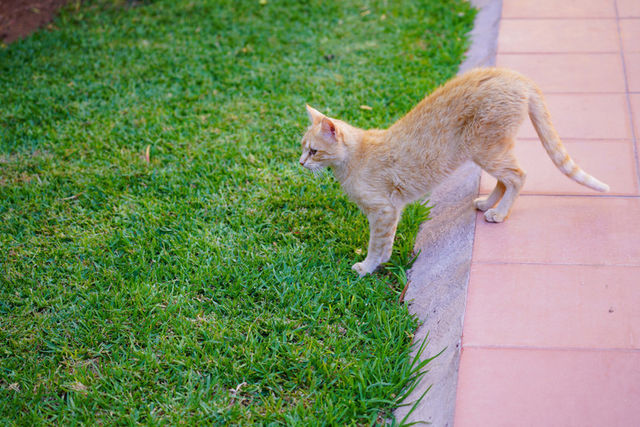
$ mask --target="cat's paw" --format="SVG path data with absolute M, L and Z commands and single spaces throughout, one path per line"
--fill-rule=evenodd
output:
M 497 211 L 497 209 L 490 209 L 485 212 L 484 216 L 486 221 L 492 223 L 499 223 L 503 222 L 506 217 L 506 215 L 502 214 Z
M 486 197 L 482 197 L 480 198 L 476 198 L 473 203 L 475 208 L 483 212 L 488 210 L 488 209 L 492 207 L 488 203 L 488 198 Z
M 352 266 L 352 269 L 358 273 L 359 277 L 362 277 L 372 272 L 375 268 L 371 268 L 364 262 L 358 262 Z

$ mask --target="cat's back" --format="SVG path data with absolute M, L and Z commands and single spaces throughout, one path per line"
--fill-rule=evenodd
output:
M 425 99 L 428 103 L 447 103 L 451 102 L 469 105 L 470 103 L 475 101 L 483 104 L 502 103 L 508 98 L 514 97 L 519 98 L 526 96 L 532 84 L 530 80 L 516 71 L 502 68 L 476 68 L 454 78 L 438 89 Z
M 409 134 L 430 133 L 447 128 L 455 128 L 470 119 L 500 120 L 501 116 L 514 114 L 520 115 L 534 83 L 519 73 L 508 69 L 490 67 L 492 68 L 476 68 L 453 78 L 426 97 L 404 117 L 391 127 L 395 130 L 410 130 Z
M 493 135 L 499 129 L 514 128 L 520 125 L 525 115 L 531 89 L 535 87 L 531 81 L 519 73 L 512 70 L 499 68 L 478 68 L 465 73 L 451 80 L 426 98 L 423 105 L 422 118 L 429 117 L 453 135 L 471 137 L 482 134 Z

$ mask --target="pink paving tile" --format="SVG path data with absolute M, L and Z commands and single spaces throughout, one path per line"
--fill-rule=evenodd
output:
M 622 44 L 625 52 L 640 52 L 640 19 L 620 19 L 620 27 L 622 40 Z
M 635 134 L 640 142 L 640 94 L 630 94 L 630 101 L 633 119 L 635 127 Z
M 619 140 L 610 141 L 564 141 L 565 147 L 577 164 L 588 173 L 606 183 L 612 188 L 610 194 L 639 195 L 638 183 L 633 146 L 631 141 Z M 515 151 L 522 168 L 528 173 L 522 194 L 582 194 L 593 195 L 598 193 L 587 187 L 583 186 L 568 178 L 557 169 L 538 140 L 525 140 L 517 142 Z M 481 182 L 481 193 L 489 193 L 495 185 L 495 179 L 483 171 Z
M 585 93 L 594 92 L 607 93 L 616 92 L 625 93 L 624 75 L 620 53 L 611 53 L 609 54 L 501 54 L 497 56 L 497 65 L 501 67 L 507 67 L 518 71 L 529 77 L 537 83 L 544 93 L 561 92 Z
M 566 139 L 632 139 L 630 118 L 625 94 L 546 94 L 545 98 L 551 113 L 552 120 L 561 138 Z M 529 120 L 525 120 L 525 124 L 521 127 L 518 137 L 523 138 L 538 138 Z
M 640 351 L 567 351 L 465 348 L 462 353 L 455 411 L 455 423 L 456 427 L 479 426 L 506 427 L 519 426 L 574 427 L 601 426 L 640 426 Z
M 619 16 L 623 18 L 633 17 L 640 18 L 640 1 L 636 0 L 616 0 L 618 9 Z
M 594 18 L 615 18 L 616 14 L 614 0 L 565 0 L 561 1 L 553 0 L 539 0 L 535 1 L 527 0 L 507 0 L 503 2 L 502 14 L 502 18 L 559 18 L 563 17 L 570 18 L 584 18 L 589 17 Z
M 516 200 L 510 216 L 504 223 L 496 224 L 486 223 L 482 215 L 478 213 L 473 255 L 473 263 L 537 263 L 560 264 L 623 265 L 640 265 L 640 198 L 630 198 L 595 196 L 534 196 L 522 195 Z
M 463 346 L 522 346 L 572 348 L 601 348 L 640 349 L 640 267 L 562 266 L 519 264 L 477 264 L 472 266 L 464 325 Z
M 634 92 L 640 92 L 640 52 L 634 52 L 630 53 L 625 53 L 625 65 L 627 74 L 627 78 L 629 87 L 629 91 Z M 639 41 L 640 44 L 640 38 Z
M 498 44 L 498 53 L 555 53 L 560 52 L 564 53 L 575 52 L 619 52 L 619 44 L 616 20 L 612 19 L 502 19 Z

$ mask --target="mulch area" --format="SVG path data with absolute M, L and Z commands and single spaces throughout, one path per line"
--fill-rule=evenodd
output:
M 7 44 L 24 37 L 49 23 L 54 18 L 56 11 L 70 0 L 0 0 L 0 41 Z

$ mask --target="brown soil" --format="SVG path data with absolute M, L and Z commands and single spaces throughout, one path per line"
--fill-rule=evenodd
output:
M 0 41 L 8 44 L 20 38 L 24 37 L 47 24 L 54 18 L 56 12 L 60 7 L 69 2 L 69 0 L 0 0 Z

